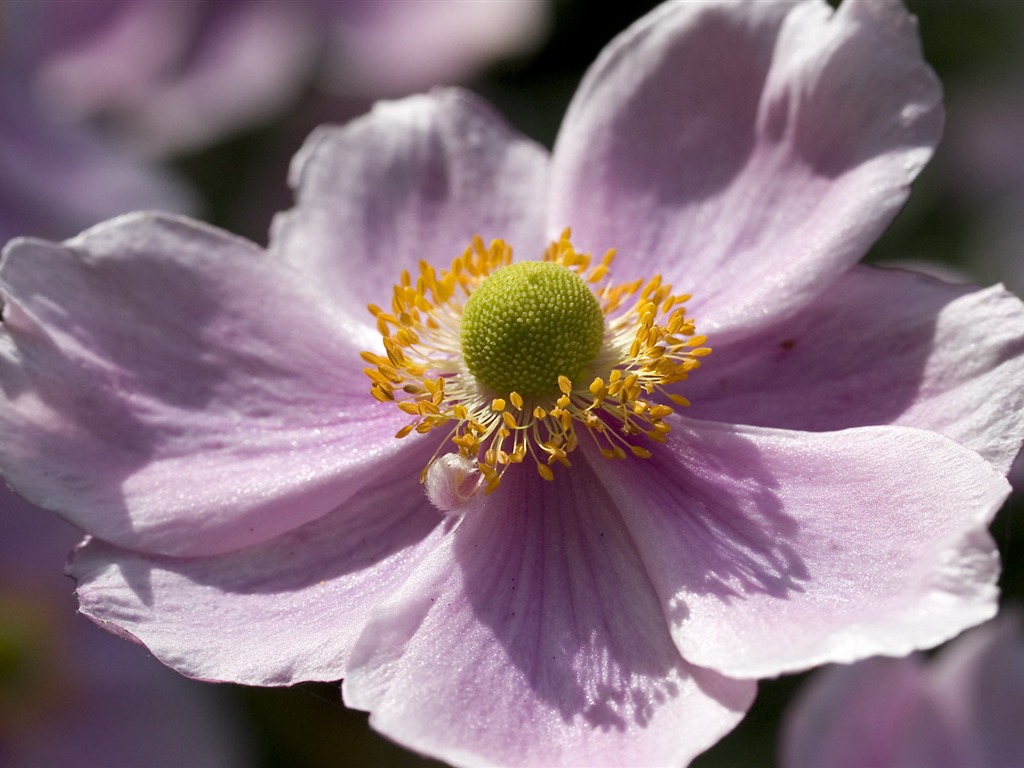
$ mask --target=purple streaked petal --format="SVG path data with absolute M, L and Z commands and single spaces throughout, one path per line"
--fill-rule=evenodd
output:
M 682 764 L 734 726 L 753 698 L 754 684 L 727 679 L 684 662 L 673 645 L 661 609 L 619 513 L 584 463 L 550 484 L 511 471 L 483 508 L 467 513 L 451 535 L 379 610 L 356 645 L 343 688 L 347 704 L 370 710 L 374 727 L 403 744 L 458 765 L 659 765 Z
M 255 547 L 205 558 L 169 558 L 125 550 L 92 538 L 74 553 L 68 572 L 77 580 L 81 611 L 101 625 L 141 642 L 160 660 L 189 677 L 256 685 L 286 685 L 305 680 L 336 680 L 344 676 L 351 648 L 375 606 L 401 585 L 410 571 L 439 544 L 443 517 L 426 500 L 418 483 L 419 467 L 408 461 L 399 468 L 386 468 L 354 498 L 327 515 Z
M 805 303 L 864 254 L 908 197 L 909 184 L 933 152 L 942 124 L 939 83 L 922 59 L 914 21 L 897 2 L 844 2 L 835 12 L 823 2 L 667 3 L 615 39 L 587 74 L 567 114 L 554 151 L 552 230 L 571 225 L 578 244 L 590 250 L 619 249 L 618 269 L 633 264 L 648 273 L 658 271 L 682 290 L 695 293 L 693 307 L 706 332 L 755 327 L 765 315 L 782 316 Z
M 402 448 L 392 437 L 401 414 L 368 398 L 357 350 L 297 273 L 249 243 L 185 219 L 138 214 L 102 225 L 63 245 L 30 240 L 15 241 L 5 252 L 0 275 L 5 304 L 0 336 L 0 364 L 5 402 L 0 466 L 9 483 L 37 505 L 57 511 L 93 535 L 141 551 L 196 555 L 231 550 L 257 543 L 327 513 L 367 482 L 366 469 Z
M 981 456 L 935 433 L 901 427 L 871 427 L 828 433 L 801 433 L 674 419 L 669 442 L 647 462 L 611 462 L 597 475 L 619 506 L 662 602 L 681 653 L 688 661 L 737 677 L 769 676 L 830 661 L 849 661 L 879 653 L 900 654 L 936 644 L 994 614 L 999 558 L 986 527 L 1008 493 L 1008 484 Z
M 519 258 L 539 258 L 545 245 L 540 221 L 546 200 L 547 153 L 539 146 L 514 132 L 484 104 L 461 90 L 439 90 L 427 95 L 377 104 L 369 114 L 341 127 L 320 128 L 312 135 L 293 162 L 291 178 L 298 197 L 297 207 L 275 219 L 270 248 L 277 257 L 318 278 L 318 284 L 341 311 L 372 327 L 372 319 L 365 309 L 369 301 L 386 307 L 391 300 L 391 288 L 404 268 L 414 272 L 420 259 L 443 269 L 468 246 L 473 236 L 506 239 Z
M 707 420 L 809 431 L 828 431 L 879 424 L 896 424 L 935 430 L 984 455 L 999 471 L 1006 472 L 1018 452 L 1024 421 L 1024 393 L 1018 385 L 1024 378 L 1024 305 L 1000 286 L 982 290 L 948 284 L 911 272 L 860 267 L 848 273 L 796 316 L 760 329 L 756 334 L 719 345 L 697 373 L 678 389 L 694 403 L 686 415 Z

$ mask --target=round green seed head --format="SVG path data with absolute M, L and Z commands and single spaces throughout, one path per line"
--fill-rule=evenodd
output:
M 501 395 L 514 391 L 526 397 L 557 392 L 559 374 L 574 379 L 595 358 L 601 347 L 604 333 L 604 318 L 599 302 L 581 277 L 575 271 L 551 262 L 520 262 L 496 270 L 471 294 L 465 305 L 461 325 L 461 343 L 463 356 L 469 370 L 479 381 Z

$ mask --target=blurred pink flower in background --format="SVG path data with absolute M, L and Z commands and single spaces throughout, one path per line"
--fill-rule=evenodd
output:
M 83 613 L 144 643 L 160 659 L 190 677 L 264 685 L 344 678 L 345 701 L 372 713 L 373 726 L 413 749 L 459 764 L 680 764 L 714 742 L 743 716 L 759 678 L 833 661 L 929 647 L 994 614 L 999 559 L 986 527 L 1009 490 L 1003 478 L 1024 433 L 1024 307 L 1001 288 L 982 290 L 856 265 L 905 201 L 942 128 L 941 89 L 921 55 L 914 22 L 896 2 L 676 3 L 663 5 L 611 43 L 582 81 L 551 154 L 513 131 L 471 95 L 450 90 L 378 105 L 367 117 L 313 134 L 292 165 L 298 204 L 275 221 L 269 250 L 182 217 L 139 214 L 101 225 L 62 245 L 25 239 L 7 246 L 0 269 L 5 306 L 0 344 L 0 470 L 24 496 L 73 520 L 94 536 L 72 559 Z M 393 439 L 409 415 L 369 396 L 361 350 L 383 351 L 366 303 L 388 304 L 396 277 L 422 260 L 442 268 L 475 236 L 507 239 L 519 258 L 535 258 L 566 226 L 588 252 L 618 247 L 614 275 L 625 282 L 656 273 L 683 291 L 716 352 L 689 382 L 667 387 L 694 405 L 664 419 L 673 430 L 648 460 L 608 461 L 585 441 L 552 484 L 519 466 L 462 518 L 443 520 L 417 480 L 444 438 Z
M 266 119 L 293 105 L 314 81 L 351 95 L 376 97 L 413 92 L 437 84 L 458 82 L 500 56 L 526 52 L 540 43 L 549 23 L 546 0 L 291 0 L 178 0 L 169 3 L 140 0 L 8 0 L 18 22 L 41 37 L 34 54 L 36 94 L 53 110 L 71 119 L 102 118 L 106 126 L 132 145 L 160 154 L 193 150 Z
M 104 768 L 136 766 L 176 768 L 227 768 L 246 765 L 249 756 L 236 723 L 215 690 L 186 680 L 156 662 L 139 647 L 116 638 L 75 613 L 73 582 L 60 572 L 68 550 L 82 538 L 69 524 L 27 504 L 0 484 L 0 740 L 0 763 L 7 768 Z
M 902 658 L 872 658 L 851 665 L 829 667 L 816 674 L 787 711 L 780 756 L 782 768 L 1009 768 L 1024 765 L 1024 738 L 1020 735 L 1024 716 L 1024 625 L 1019 607 L 1010 606 L 989 623 L 965 633 L 929 659 L 917 654 Z
M 195 151 L 283 113 L 317 82 L 337 93 L 363 98 L 415 91 L 438 83 L 460 81 L 501 56 L 524 52 L 539 44 L 549 24 L 546 0 L 312 0 L 308 2 L 181 0 L 4 0 L 0 14 L 0 244 L 19 234 L 64 239 L 101 220 L 132 210 L 158 210 L 193 214 L 201 209 L 194 190 L 151 158 Z
M 41 112 L 20 83 L 7 72 L 0 71 L 0 243 L 22 234 L 61 239 L 97 222 L 128 211 L 142 208 L 181 212 L 195 211 L 197 207 L 194 196 L 186 184 L 167 171 L 108 141 L 90 129 L 55 122 Z

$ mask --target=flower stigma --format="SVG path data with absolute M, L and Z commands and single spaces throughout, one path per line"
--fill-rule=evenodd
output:
M 370 304 L 387 355 L 361 352 L 375 399 L 394 404 L 411 418 L 395 437 L 445 428 L 460 457 L 460 481 L 465 485 L 466 467 L 474 466 L 485 494 L 496 490 L 507 468 L 530 459 L 543 479 L 554 480 L 553 464 L 571 467 L 569 455 L 578 447 L 581 433 L 591 438 L 607 459 L 652 456 L 644 442 L 663 443 L 671 427 L 663 420 L 675 410 L 659 398 L 683 407 L 690 403 L 682 396 L 665 390 L 664 386 L 686 380 L 710 351 L 683 307 L 690 294 L 674 294 L 659 276 L 616 284 L 607 276 L 616 252 L 610 249 L 593 267 L 591 255 L 574 250 L 568 229 L 545 250 L 542 261 L 512 262 L 512 249 L 501 239 L 486 245 L 479 236 L 441 273 L 422 260 L 415 279 L 405 270 L 394 287 L 390 312 Z M 423 482 L 441 450 L 440 446 L 420 475 Z

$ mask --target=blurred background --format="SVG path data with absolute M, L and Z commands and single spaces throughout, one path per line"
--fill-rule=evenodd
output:
M 563 113 L 586 67 L 610 39 L 657 3 L 609 3 L 600 11 L 588 0 L 346 0 L 250 0 L 0 0 L 0 243 L 20 234 L 62 239 L 115 214 L 147 207 L 185 212 L 265 245 L 272 213 L 290 207 L 287 166 L 309 131 L 322 122 L 347 122 L 379 98 L 400 96 L 441 83 L 461 83 L 493 103 L 514 126 L 550 148 Z M 66 525 L 34 513 L 10 493 L 0 493 L 0 765 L 195 766 L 435 766 L 370 732 L 365 714 L 343 709 L 337 684 L 309 684 L 287 689 L 252 689 L 187 681 L 166 669 L 139 647 L 101 631 L 74 613 L 73 584 L 62 575 L 63 560 L 79 535 Z M 947 134 L 935 158 L 916 183 L 909 205 L 867 258 L 873 262 L 917 266 L 964 282 L 1002 283 L 1024 292 L 1024 4 L 1016 0 L 917 0 L 907 3 L 919 18 L 925 55 L 946 86 Z M 699 766 L 775 766 L 781 716 L 809 674 L 765 681 L 751 713 L 735 731 L 695 762 Z M 992 526 L 1004 560 L 1004 599 L 1024 599 L 1024 526 L 1018 494 Z

